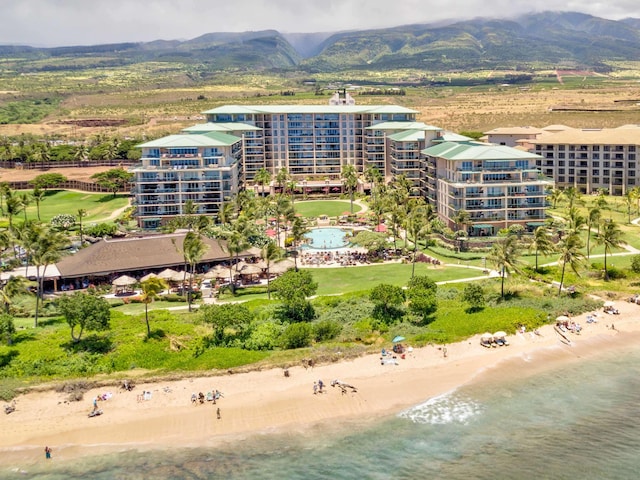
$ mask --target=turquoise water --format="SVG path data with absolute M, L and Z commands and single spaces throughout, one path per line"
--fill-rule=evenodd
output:
M 309 243 L 301 248 L 310 248 L 320 250 L 326 250 L 346 247 L 350 242 L 345 238 L 348 232 L 339 228 L 332 228 L 329 227 L 325 228 L 316 228 L 309 231 L 305 236 L 309 241 Z
M 626 347 L 613 352 L 575 362 L 555 362 L 557 354 L 551 351 L 525 357 L 487 371 L 474 383 L 391 416 L 374 421 L 341 422 L 314 428 L 304 433 L 263 434 L 212 449 L 173 450 L 169 452 L 129 452 L 80 460 L 68 465 L 58 465 L 53 462 L 25 469 L 25 473 L 0 472 L 1 478 L 62 479 L 204 479 L 215 478 L 240 479 L 482 479 L 637 479 L 640 465 L 640 347 Z M 556 366 L 549 369 L 536 368 L 542 364 Z

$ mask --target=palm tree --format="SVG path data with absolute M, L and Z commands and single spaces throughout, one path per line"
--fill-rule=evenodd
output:
M 429 232 L 429 215 L 427 211 L 429 206 L 425 204 L 424 198 L 420 198 L 410 202 L 411 208 L 405 222 L 405 228 L 414 245 L 413 251 L 412 270 L 411 278 L 413 278 L 415 274 L 415 266 L 418 246 L 418 242 L 423 236 Z
M 8 182 L 0 182 L 0 215 L 1 213 L 4 217 L 4 199 L 9 195 L 11 191 L 10 186 Z
M 32 197 L 36 205 L 38 222 L 39 221 L 41 221 L 40 212 L 40 204 L 44 199 L 46 195 L 46 191 L 36 186 L 33 190 L 32 195 Z
M 587 243 L 586 247 L 587 251 L 587 258 L 591 257 L 590 256 L 590 249 L 591 229 L 594 224 L 598 225 L 598 234 L 600 230 L 601 209 L 595 206 L 589 210 L 587 220 L 587 229 L 588 233 L 587 238 Z
M 74 154 L 74 159 L 80 161 L 86 161 L 88 157 L 89 152 L 87 147 L 86 144 L 82 143 L 76 146 Z
M 490 253 L 487 258 L 495 265 L 497 271 L 501 272 L 501 298 L 504 298 L 504 284 L 505 274 L 508 274 L 512 271 L 516 273 L 520 272 L 520 262 L 519 257 L 520 255 L 517 237 L 513 235 L 509 235 L 500 239 L 494 244 Z
M 555 245 L 552 241 L 549 235 L 549 230 L 543 226 L 539 226 L 534 232 L 533 238 L 529 248 L 535 250 L 535 271 L 538 272 L 538 259 L 539 253 L 546 256 L 553 252 L 555 249 Z
M 273 205 L 274 212 L 276 220 L 277 243 L 280 247 L 280 226 L 281 220 L 288 218 L 292 218 L 295 214 L 289 198 L 283 195 L 277 195 L 275 201 L 272 205 Z
M 10 190 L 6 193 L 6 213 L 8 218 L 9 226 L 10 231 L 13 226 L 13 218 L 21 212 L 23 208 L 23 205 L 19 196 L 19 195 Z
M 606 198 L 607 196 L 607 190 L 603 189 L 599 189 L 598 194 L 594 202 L 594 206 L 595 206 L 602 210 L 608 205 Z
M 298 270 L 297 261 L 298 254 L 297 247 L 304 238 L 308 230 L 303 219 L 299 217 L 295 217 L 292 222 L 290 235 L 291 235 L 293 245 L 294 249 L 293 253 L 295 268 L 296 272 Z
M 26 277 L 20 276 L 13 276 L 12 274 L 0 290 L 0 301 L 4 307 L 5 313 L 10 313 L 10 307 L 13 298 L 21 294 L 25 294 L 29 292 L 29 284 L 31 283 Z
M 233 278 L 233 260 L 243 251 L 250 247 L 245 230 L 244 222 L 238 219 L 234 222 L 224 229 L 219 229 L 213 234 L 220 240 L 224 240 L 224 244 L 220 241 L 219 243 L 222 249 L 227 251 L 229 259 L 229 283 L 232 294 L 235 290 Z
M 617 248 L 623 243 L 622 238 L 622 232 L 618 224 L 611 220 L 606 220 L 602 225 L 601 232 L 597 234 L 595 238 L 596 244 L 604 246 L 604 277 L 605 281 L 609 280 L 607 265 L 607 254 L 610 254 L 613 248 Z
M 570 209 L 574 207 L 574 205 L 580 204 L 582 203 L 581 198 L 581 194 L 579 190 L 574 187 L 570 187 L 565 189 L 563 193 L 568 202 L 568 208 Z
M 559 246 L 559 250 L 561 254 L 557 262 L 562 265 L 561 281 L 559 286 L 558 295 L 560 295 L 562 291 L 566 269 L 566 266 L 569 265 L 573 272 L 578 276 L 578 268 L 584 263 L 584 255 L 581 251 L 583 244 L 578 233 L 572 231 L 562 239 Z
M 637 186 L 632 189 L 631 188 L 632 194 L 636 202 L 636 214 L 640 214 L 640 187 Z
M 578 233 L 587 222 L 587 219 L 581 215 L 579 210 L 575 206 L 569 207 L 568 217 L 569 215 L 569 231 Z
M 463 230 L 466 225 L 470 223 L 471 218 L 469 213 L 465 210 L 459 210 L 455 215 L 453 218 L 454 221 L 458 230 Z
M 350 195 L 350 211 L 353 215 L 353 211 L 354 193 L 356 188 L 358 184 L 358 179 L 356 170 L 353 165 L 346 165 L 342 167 L 341 177 L 344 185 Z
M 257 171 L 254 177 L 254 181 L 257 185 L 261 185 L 262 189 L 261 196 L 264 196 L 264 186 L 270 183 L 272 177 L 270 172 L 266 168 L 262 168 Z
M 627 190 L 625 194 L 623 196 L 623 201 L 627 208 L 628 222 L 626 223 L 630 224 L 631 222 L 631 213 L 632 207 L 635 201 L 634 194 L 631 190 Z
M 142 293 L 141 300 L 145 305 L 145 318 L 147 330 L 147 338 L 151 338 L 150 326 L 148 312 L 148 305 L 158 298 L 160 292 L 168 289 L 168 285 L 163 278 L 153 277 L 140 283 Z
M 77 210 L 77 211 L 79 222 L 80 243 L 80 245 L 83 245 L 83 226 L 82 219 L 87 215 L 87 211 L 88 210 L 81 208 Z
M 270 266 L 271 262 L 281 259 L 283 257 L 284 253 L 281 248 L 276 245 L 273 241 L 269 241 L 262 249 L 261 256 L 266 261 L 267 267 L 267 287 L 268 299 L 270 299 Z
M 60 232 L 56 232 L 45 226 L 34 222 L 26 222 L 25 226 L 26 230 L 22 235 L 21 244 L 25 250 L 30 261 L 36 268 L 36 279 L 38 283 L 37 287 L 34 326 L 38 327 L 39 307 L 41 302 L 44 286 L 44 282 L 47 266 L 55 263 L 60 259 L 62 250 L 67 243 L 67 238 Z
M 189 288 L 187 296 L 188 304 L 188 308 L 191 313 L 192 310 L 192 290 L 196 267 L 208 249 L 208 244 L 207 246 L 199 235 L 193 232 L 188 232 L 183 241 L 183 254 L 185 261 L 190 267 Z
M 25 223 L 27 220 L 27 208 L 31 202 L 31 196 L 28 192 L 24 192 L 20 194 L 19 200 L 22 207 L 22 210 Z
M 290 194 L 290 197 L 292 206 L 294 205 L 295 199 L 295 191 L 298 183 L 292 180 L 289 180 L 286 185 L 287 190 Z
M 282 193 L 285 185 L 289 179 L 290 178 L 289 173 L 287 169 L 283 167 L 278 172 L 275 179 L 277 184 L 279 188 L 279 192 Z
M 548 196 L 551 202 L 554 209 L 556 208 L 557 204 L 564 196 L 563 191 L 558 188 L 554 188 L 549 191 L 549 195 Z

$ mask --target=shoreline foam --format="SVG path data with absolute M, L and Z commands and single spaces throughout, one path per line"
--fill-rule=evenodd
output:
M 516 334 L 509 337 L 510 346 L 487 349 L 479 345 L 479 335 L 447 347 L 447 358 L 440 347 L 429 346 L 416 349 L 397 365 L 381 365 L 379 355 L 368 355 L 352 360 L 305 369 L 301 367 L 290 368 L 290 377 L 284 377 L 281 368 L 214 377 L 188 378 L 167 382 L 139 384 L 130 392 L 103 387 L 89 391 L 82 402 L 65 403 L 63 394 L 50 391 L 29 393 L 17 398 L 17 411 L 3 418 L 0 433 L 0 466 L 26 466 L 42 463 L 44 445 L 52 446 L 56 462 L 70 461 L 86 455 L 96 455 L 128 451 L 211 446 L 235 441 L 253 435 L 291 430 L 301 431 L 336 420 L 378 418 L 399 413 L 471 383 L 495 379 L 496 375 L 530 375 L 558 364 L 586 360 L 602 353 L 640 344 L 640 322 L 636 321 L 640 306 L 620 302 L 618 316 L 600 315 L 598 324 L 586 324 L 586 314 L 575 319 L 583 325 L 582 335 L 570 335 L 574 346 L 567 346 L 559 341 L 551 325 L 541 328 L 542 336 Z M 219 389 L 225 395 L 214 407 L 211 402 L 195 406 L 190 402 L 191 393 Z M 94 396 L 108 391 L 114 394 L 112 398 L 99 404 L 105 415 L 87 418 Z M 358 391 L 344 394 L 329 385 L 334 378 L 354 385 Z M 320 379 L 325 383 L 327 393 L 313 395 L 313 383 Z M 138 402 L 136 397 L 144 390 L 153 392 L 150 400 Z M 607 321 L 616 323 L 616 331 L 606 328 Z M 221 411 L 221 419 L 215 418 L 218 406 Z

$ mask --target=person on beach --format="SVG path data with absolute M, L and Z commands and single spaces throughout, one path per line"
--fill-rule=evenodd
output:
M 317 394 L 318 386 L 317 382 L 314 382 L 313 387 L 313 394 L 315 395 Z
M 52 449 L 49 447 L 47 446 L 46 445 L 44 450 L 45 452 L 45 458 L 47 459 L 51 459 L 51 455 Z
M 318 389 L 319 393 L 323 393 L 324 384 L 322 380 L 320 380 L 322 379 L 318 380 Z
M 216 413 L 217 419 L 220 420 L 221 418 L 221 412 L 219 407 L 218 406 Z

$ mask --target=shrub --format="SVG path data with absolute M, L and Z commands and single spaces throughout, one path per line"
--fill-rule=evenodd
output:
M 334 321 L 328 320 L 324 320 L 326 321 L 321 321 L 313 325 L 315 340 L 319 342 L 336 338 L 340 334 L 342 330 L 342 326 L 338 323 Z
M 309 323 L 300 322 L 298 323 L 294 323 L 289 325 L 282 334 L 280 338 L 280 343 L 283 348 L 288 349 L 292 349 L 306 347 L 310 345 L 312 336 L 312 327 Z
M 98 237 L 111 236 L 115 234 L 117 230 L 117 226 L 111 222 L 111 224 L 105 223 L 101 223 L 96 225 L 92 225 L 88 228 L 85 229 L 85 234 L 94 237 Z
M 278 343 L 278 339 L 282 333 L 282 329 L 281 326 L 273 322 L 264 322 L 257 325 L 251 329 L 251 332 L 245 342 L 244 347 L 250 350 L 270 350 L 276 347 Z
M 635 273 L 640 273 L 640 255 L 635 255 L 632 257 L 631 266 L 631 270 Z

